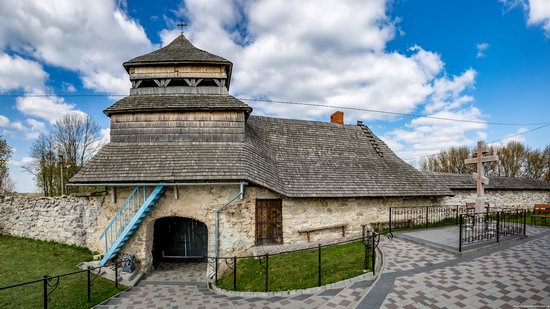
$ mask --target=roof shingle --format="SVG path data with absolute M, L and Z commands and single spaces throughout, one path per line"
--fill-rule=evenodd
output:
M 394 196 L 429 196 L 452 195 L 451 191 L 439 185 L 433 178 L 421 173 L 400 159 L 378 138 L 377 143 L 384 155 L 380 157 L 367 136 L 359 126 L 334 124 L 321 122 L 250 116 L 247 122 L 245 142 L 223 143 L 166 143 L 162 144 L 112 143 L 105 146 L 70 182 L 77 183 L 105 182 L 110 183 L 200 181 L 242 180 L 263 186 L 288 197 L 371 197 Z
M 213 64 L 222 64 L 231 67 L 232 63 L 226 59 L 197 48 L 190 43 L 183 35 L 179 35 L 176 39 L 166 46 L 147 54 L 136 57 L 123 63 L 124 68 L 127 70 L 132 66 L 148 65 L 153 64 L 183 64 L 187 63 L 194 64 L 208 63 Z

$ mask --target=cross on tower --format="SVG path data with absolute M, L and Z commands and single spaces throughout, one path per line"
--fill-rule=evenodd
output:
M 472 174 L 475 180 L 476 178 L 477 187 L 476 212 L 482 212 L 484 211 L 483 207 L 485 206 L 484 185 L 489 185 L 489 179 L 485 175 L 483 163 L 497 161 L 498 157 L 495 155 L 488 156 L 484 156 L 484 154 L 488 153 L 485 143 L 482 141 L 478 141 L 477 146 L 476 152 L 477 156 L 465 160 L 466 164 L 477 164 L 477 172 Z
M 182 21 L 184 20 L 180 20 L 180 22 L 175 25 L 180 28 L 180 33 L 182 36 L 184 32 L 183 30 L 185 26 L 186 28 L 187 24 Z

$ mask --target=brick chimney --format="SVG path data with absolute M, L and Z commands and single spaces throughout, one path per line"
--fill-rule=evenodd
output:
M 331 115 L 330 118 L 330 122 L 342 125 L 344 124 L 344 113 L 340 111 L 337 111 Z

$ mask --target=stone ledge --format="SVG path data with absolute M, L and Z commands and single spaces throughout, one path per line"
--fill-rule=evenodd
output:
M 358 276 L 333 283 L 318 287 L 303 289 L 285 291 L 263 292 L 248 292 L 230 291 L 222 289 L 212 284 L 212 282 L 208 283 L 208 288 L 215 293 L 222 295 L 230 296 L 251 297 L 265 297 L 284 296 L 282 297 L 291 296 L 295 296 L 303 294 L 317 294 L 324 291 L 334 289 L 339 289 L 357 282 L 366 281 L 376 281 L 380 274 L 381 273 L 383 260 L 381 257 L 376 259 L 378 265 L 376 274 L 374 275 L 370 272 Z M 381 255 L 381 250 L 377 247 L 377 253 Z

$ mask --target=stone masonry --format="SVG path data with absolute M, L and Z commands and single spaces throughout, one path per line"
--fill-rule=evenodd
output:
M 441 198 L 290 198 L 280 196 L 267 189 L 250 185 L 245 187 L 244 199 L 238 199 L 221 213 L 220 220 L 220 256 L 250 254 L 255 252 L 255 207 L 257 199 L 282 199 L 283 235 L 284 244 L 302 244 L 307 242 L 307 235 L 298 233 L 302 229 L 319 227 L 341 223 L 347 224 L 346 235 L 360 235 L 361 225 L 388 220 L 388 211 L 390 207 L 440 205 L 461 205 L 475 200 L 475 192 L 471 190 L 455 190 L 456 196 Z M 117 203 L 112 203 L 110 195 L 91 197 L 80 197 L 36 198 L 21 196 L 0 198 L 0 233 L 37 239 L 48 240 L 87 247 L 94 251 L 104 252 L 103 241 L 99 239 L 103 229 L 118 209 L 130 192 L 132 188 L 117 188 Z M 135 254 L 144 271 L 152 270 L 152 247 L 154 235 L 154 224 L 157 219 L 174 216 L 195 219 L 206 224 L 208 231 L 208 254 L 214 256 L 214 240 L 215 210 L 224 204 L 240 190 L 237 185 L 226 186 L 187 186 L 178 188 L 178 199 L 175 199 L 174 187 L 168 187 L 164 195 L 126 245 L 122 252 Z M 550 191 L 520 191 L 490 190 L 486 193 L 492 206 L 532 208 L 535 203 L 550 203 Z M 341 229 L 333 229 L 311 233 L 311 241 L 334 239 L 341 238 Z

